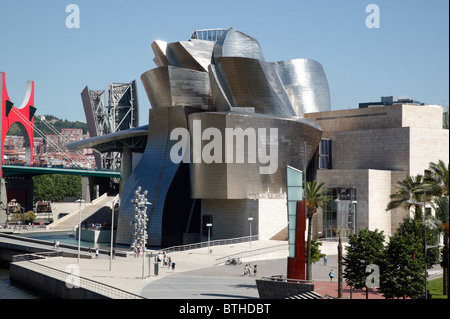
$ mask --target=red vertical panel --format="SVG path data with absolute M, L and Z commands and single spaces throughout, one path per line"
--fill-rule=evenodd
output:
M 295 252 L 295 257 L 291 258 L 290 256 L 288 259 L 288 263 L 287 278 L 294 279 L 305 280 L 306 276 L 305 257 L 305 235 L 306 225 L 305 206 L 303 201 L 297 201 L 296 224 L 296 229 Z

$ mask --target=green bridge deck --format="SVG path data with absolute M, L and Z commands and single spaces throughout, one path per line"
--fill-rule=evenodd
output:
M 71 168 L 53 167 L 27 166 L 15 165 L 2 165 L 3 173 L 3 177 L 22 176 L 29 176 L 49 174 L 73 175 L 84 176 L 104 177 L 117 178 L 121 178 L 121 174 L 119 171 L 105 170 L 92 170 Z

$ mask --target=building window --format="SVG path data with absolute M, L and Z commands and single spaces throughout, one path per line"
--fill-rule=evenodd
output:
M 331 163 L 331 140 L 329 139 L 321 139 L 319 147 L 319 169 L 330 169 L 332 168 Z
M 331 203 L 323 207 L 323 235 L 326 237 L 337 237 L 336 229 L 341 231 L 341 236 L 346 237 L 351 234 L 357 233 L 357 189 L 352 187 L 328 187 L 330 190 Z

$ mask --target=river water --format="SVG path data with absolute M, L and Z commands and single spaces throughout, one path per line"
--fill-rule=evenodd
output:
M 12 283 L 9 278 L 9 266 L 5 261 L 4 263 L 0 262 L 0 299 L 43 299 L 44 297 L 35 292 L 29 290 L 21 286 L 18 286 Z

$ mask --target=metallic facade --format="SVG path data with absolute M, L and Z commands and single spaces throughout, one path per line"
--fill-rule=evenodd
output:
M 271 116 L 255 114 L 245 114 L 234 112 L 205 112 L 192 114 L 189 118 L 190 126 L 194 120 L 201 120 L 202 132 L 211 127 L 218 128 L 224 137 L 226 128 L 241 128 L 245 130 L 249 128 L 277 128 L 278 132 L 276 139 L 269 140 L 269 131 L 266 130 L 267 144 L 273 143 L 278 150 L 277 159 L 277 170 L 271 174 L 260 174 L 260 167 L 269 167 L 269 163 L 262 164 L 256 159 L 255 163 L 251 163 L 247 160 L 249 151 L 248 144 L 244 144 L 244 163 L 239 163 L 236 159 L 231 163 L 226 163 L 224 157 L 225 151 L 222 152 L 222 163 L 207 163 L 203 161 L 199 163 L 191 162 L 191 175 L 192 197 L 196 198 L 221 199 L 245 199 L 252 198 L 250 194 L 266 192 L 268 188 L 286 192 L 286 174 L 284 168 L 288 165 L 302 168 L 309 163 L 321 139 L 322 131 L 315 123 L 307 119 L 287 118 L 280 118 Z M 202 140 L 202 150 L 211 141 Z M 305 152 L 305 141 L 306 143 L 306 155 Z
M 208 73 L 194 70 L 171 66 L 164 66 L 150 70 L 142 74 L 141 78 L 152 108 L 156 108 L 178 106 L 189 106 L 198 107 L 204 109 L 210 109 L 212 106 L 212 100 L 210 94 L 209 78 Z
M 303 118 L 304 112 L 330 110 L 330 99 L 326 77 L 321 65 L 315 61 L 302 59 L 279 62 L 267 62 L 257 40 L 233 28 L 226 30 L 217 29 L 196 31 L 190 40 L 172 43 L 157 40 L 151 45 L 155 55 L 154 61 L 157 67 L 142 74 L 141 79 L 152 107 L 149 112 L 149 123 L 146 147 L 141 159 L 129 176 L 122 195 L 116 241 L 123 244 L 131 243 L 132 231 L 129 222 L 134 214 L 131 200 L 138 185 L 148 192 L 147 198 L 152 204 L 149 209 L 149 235 L 148 244 L 152 246 L 167 246 L 183 243 L 186 233 L 201 233 L 201 201 L 244 201 L 254 198 L 254 193 L 263 193 L 270 189 L 286 192 L 286 166 L 303 169 L 313 157 L 322 136 L 322 130 L 315 122 Z M 171 133 L 174 129 L 182 129 L 188 132 L 190 154 L 180 162 L 174 162 L 171 152 L 179 140 L 172 138 Z M 243 154 L 238 154 L 237 145 L 232 162 L 226 160 L 225 155 L 229 148 L 216 138 L 227 136 L 230 130 L 259 133 L 255 136 L 235 136 L 233 140 L 242 147 Z M 269 153 L 272 149 L 276 150 L 276 163 L 250 161 L 251 155 L 256 149 L 258 157 Z M 266 168 L 271 164 L 277 165 L 270 173 L 262 173 L 261 167 Z M 199 160 L 198 154 L 215 157 L 214 161 Z M 252 148 L 252 142 L 259 146 Z
M 310 113 L 326 111 L 331 111 L 331 106 L 329 89 L 327 79 L 323 68 L 321 64 L 311 59 L 295 59 L 291 60 L 283 61 L 273 63 L 287 94 L 297 116 L 303 117 L 304 113 Z
M 176 175 L 182 163 L 174 163 L 170 157 L 170 150 L 176 142 L 170 140 L 170 132 L 175 128 L 187 128 L 187 118 L 190 112 L 197 111 L 193 108 L 179 106 L 175 106 L 170 108 L 157 108 L 149 110 L 149 127 L 147 141 L 147 145 L 142 158 L 130 175 L 123 191 L 118 220 L 118 227 L 116 237 L 116 241 L 120 243 L 131 243 L 132 237 L 132 230 L 129 223 L 134 210 L 133 204 L 128 199 L 132 198 L 138 185 L 149 192 L 147 195 L 148 201 L 152 203 L 148 212 L 149 224 L 148 229 L 149 237 L 148 241 L 150 245 L 157 246 L 164 245 L 162 229 L 164 214 L 164 209 L 167 197 Z M 187 189 L 177 189 L 178 185 L 174 185 L 177 192 L 182 192 Z M 191 209 L 188 203 L 187 210 Z

